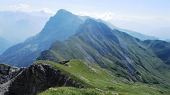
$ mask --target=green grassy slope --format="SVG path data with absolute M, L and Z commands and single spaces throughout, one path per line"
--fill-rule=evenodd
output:
M 158 83 L 162 81 L 163 80 L 165 80 L 169 82 L 170 84 L 170 75 L 169 71 L 170 71 L 167 65 L 158 57 L 157 56 L 154 52 L 157 52 L 155 51 L 157 50 L 153 51 L 152 49 L 148 48 L 146 44 L 142 44 L 144 43 L 138 39 L 132 37 L 122 32 L 118 31 L 116 31 L 112 32 L 120 38 L 125 38 L 123 39 L 122 39 L 126 44 L 128 48 L 128 51 L 130 54 L 135 63 L 135 66 L 140 74 L 145 76 L 141 76 L 144 78 L 144 82 L 145 82 L 149 83 L 154 81 L 154 83 Z M 166 82 L 165 83 L 166 85 Z
M 69 87 L 51 88 L 40 94 L 41 95 L 113 95 L 117 93 L 120 95 L 160 95 L 168 93 L 168 90 L 164 88 L 158 88 L 153 86 L 140 83 L 127 83 L 122 81 L 122 78 L 118 78 L 114 76 L 113 76 L 107 71 L 103 69 L 96 65 L 80 60 L 74 59 L 76 60 L 72 60 L 68 63 L 68 66 L 49 61 L 42 61 L 40 60 L 36 62 L 36 64 L 44 62 L 43 63 L 54 65 L 52 66 L 55 66 L 53 67 L 60 70 L 66 74 L 70 76 L 70 77 L 86 86 L 86 88 L 84 89 L 80 89 Z
M 164 63 L 170 65 L 170 43 L 165 41 L 157 40 L 152 40 L 154 41 L 150 40 L 145 40 L 147 41 L 143 41 L 143 42 L 147 47 L 148 48 L 152 50 L 163 62 L 166 62 Z

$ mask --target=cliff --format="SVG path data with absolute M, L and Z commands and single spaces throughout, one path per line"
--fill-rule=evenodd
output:
M 10 80 L 6 83 L 2 84 L 0 87 L 0 94 L 9 95 L 35 95 L 51 87 L 71 86 L 74 87 L 80 88 L 84 88 L 84 86 L 79 83 L 75 81 L 71 78 L 59 70 L 55 69 L 51 65 L 43 63 L 38 63 L 40 64 L 34 64 L 27 68 L 22 69 L 22 71 L 21 71 Z
M 0 64 L 0 84 L 2 84 L 8 81 L 18 74 L 18 73 L 20 70 L 20 69 L 16 67 L 12 67 L 8 65 L 4 64 Z

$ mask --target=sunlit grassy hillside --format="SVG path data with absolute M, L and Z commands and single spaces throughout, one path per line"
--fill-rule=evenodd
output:
M 64 65 L 49 61 L 38 61 L 35 63 L 45 63 L 50 64 L 54 66 L 54 68 L 58 69 L 65 73 L 75 80 L 86 86 L 86 88 L 82 89 L 68 87 L 50 88 L 39 95 L 113 95 L 117 93 L 117 94 L 122 95 L 161 95 L 167 93 L 168 93 L 168 89 L 158 88 L 155 86 L 150 86 L 145 84 L 139 83 L 130 83 L 124 82 L 122 78 L 117 78 L 114 76 L 113 76 L 107 71 L 93 64 L 85 62 L 84 61 L 75 59 L 76 60 L 72 60 L 66 64 L 68 64 L 68 66 Z

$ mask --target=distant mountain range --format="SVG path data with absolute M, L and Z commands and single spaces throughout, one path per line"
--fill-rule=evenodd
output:
M 6 39 L 2 37 L 0 37 L 0 45 L 1 43 L 0 48 L 0 55 L 8 48 L 12 45 L 12 43 Z
M 42 31 L 35 36 L 29 38 L 22 43 L 17 44 L 11 47 L 4 52 L 0 57 L 0 62 L 3 63 L 7 63 L 11 65 L 20 67 L 25 66 L 23 67 L 28 66 L 34 62 L 39 55 L 40 52 L 49 48 L 52 43 L 57 40 L 59 40 L 63 41 L 67 39 L 71 36 L 75 34 L 75 31 L 79 25 L 83 22 L 79 17 L 71 13 L 64 10 L 59 10 L 55 16 L 51 17 L 49 21 L 46 24 Z
M 168 31 L 170 31 L 170 27 L 160 27 L 162 28 L 155 29 L 150 32 L 155 34 L 155 36 L 159 36 L 160 38 L 161 39 L 166 40 L 166 38 L 169 39 L 170 32 Z M 166 34 L 166 35 L 165 36 L 165 34 Z
M 129 30 L 123 29 L 118 29 L 121 31 L 125 32 L 130 35 L 134 37 L 144 41 L 145 40 L 159 40 L 159 38 L 152 36 L 150 36 L 140 33 Z
M 140 33 L 126 29 L 118 28 L 120 27 L 115 26 L 109 22 L 104 21 L 100 19 L 96 19 L 86 16 L 80 16 L 78 17 L 84 21 L 88 18 L 90 18 L 96 21 L 104 23 L 112 29 L 116 29 L 126 33 L 141 40 L 157 40 L 160 39 L 153 36 L 150 36 Z
M 32 13 L 31 15 L 27 13 L 20 12 L 16 12 L 4 11 L 5 12 L 0 12 L 0 36 L 1 36 L 9 41 L 10 41 L 10 45 L 8 45 L 8 47 L 1 49 L 0 55 L 1 54 L 11 46 L 20 42 L 22 42 L 27 38 L 36 34 L 40 31 L 41 31 L 45 24 L 45 23 L 48 19 L 50 15 L 43 12 L 37 13 Z M 142 40 L 148 40 L 148 39 L 152 40 L 159 39 L 154 37 L 145 35 L 135 32 L 128 30 L 122 29 L 115 26 L 110 23 L 99 19 L 94 19 L 97 21 L 102 22 L 106 24 L 111 28 L 113 29 L 117 29 L 121 31 L 123 31 L 133 36 Z M 79 16 L 80 19 L 84 21 L 85 21 L 86 18 L 91 18 L 87 16 Z M 22 36 L 18 35 L 21 34 L 22 34 Z
M 170 42 L 170 39 L 166 39 L 167 42 Z
M 39 16 L 33 16 L 26 13 L 20 12 L 14 12 L 7 11 L 3 12 L 0 12 L 0 29 L 1 31 L 0 36 L 5 38 L 10 41 L 14 43 L 14 44 L 20 42 L 24 41 L 25 39 L 31 36 L 33 36 L 39 32 L 40 31 L 41 31 L 45 24 L 48 20 L 50 18 L 41 16 L 37 17 Z M 18 34 L 22 34 L 22 36 L 20 35 Z
M 137 32 L 146 34 L 147 35 L 151 35 L 155 37 L 159 37 L 159 39 L 164 40 L 169 38 L 170 32 L 169 33 L 170 29 L 170 21 L 166 19 L 159 18 L 145 19 L 138 19 L 132 18 L 134 19 L 124 20 L 126 19 L 122 20 L 113 20 L 109 21 L 111 22 L 116 26 L 121 27 L 119 28 L 125 29 L 132 30 Z
M 28 37 L 36 35 L 39 31 L 41 31 L 45 24 L 49 18 L 49 17 L 40 16 L 36 16 L 30 15 L 26 13 L 21 12 L 17 12 L 3 11 L 5 12 L 0 12 L 0 36 L 8 40 L 9 42 L 10 40 L 10 45 L 8 46 L 11 46 L 20 42 L 22 42 L 28 38 Z M 0 48 L 2 52 L 0 52 L 1 55 L 8 47 L 5 48 Z M 2 51 L 3 49 L 4 51 Z

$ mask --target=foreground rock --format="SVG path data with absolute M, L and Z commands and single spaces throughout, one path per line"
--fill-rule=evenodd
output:
M 32 65 L 29 67 L 24 69 L 17 75 L 12 79 L 6 83 L 2 85 L 1 85 L 0 89 L 1 93 L 0 94 L 11 95 L 35 95 L 51 87 L 69 86 L 80 88 L 84 88 L 84 86 L 77 82 L 72 79 L 59 70 L 55 69 L 50 65 L 48 65 L 43 63 L 41 64 L 36 64 Z M 7 89 L 4 89 L 5 88 Z
M 0 84 L 2 84 L 8 81 L 18 74 L 20 69 L 21 68 L 14 67 L 4 64 L 0 64 Z

